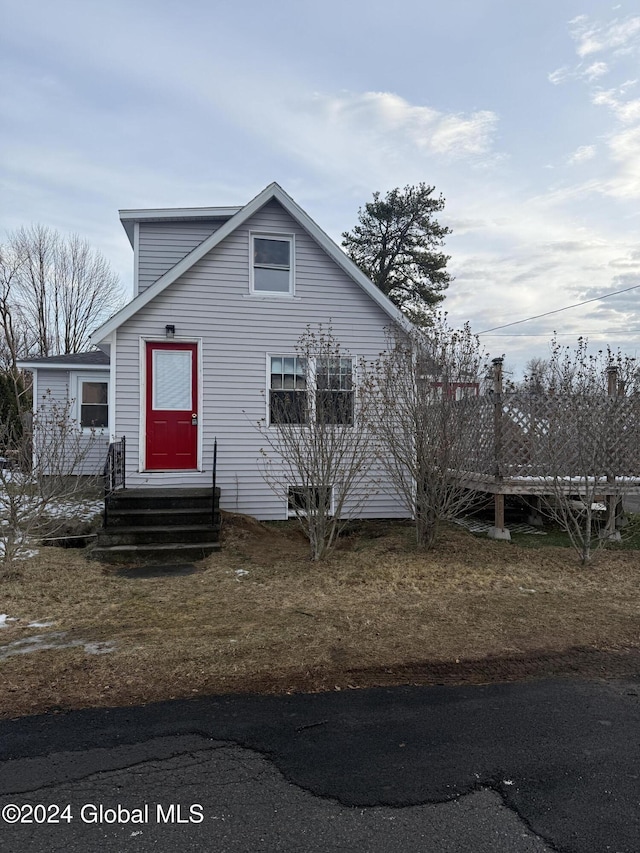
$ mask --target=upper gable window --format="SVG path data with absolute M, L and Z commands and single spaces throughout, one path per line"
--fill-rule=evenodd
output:
M 252 259 L 251 291 L 258 294 L 273 294 L 286 295 L 293 294 L 293 236 L 280 236 L 252 235 L 251 239 Z

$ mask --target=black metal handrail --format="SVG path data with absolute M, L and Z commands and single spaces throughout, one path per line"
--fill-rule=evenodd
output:
M 217 437 L 214 438 L 213 455 L 212 478 L 212 526 L 215 526 L 216 520 L 216 487 L 217 465 Z
M 104 482 L 104 526 L 107 527 L 108 521 L 108 508 L 109 498 L 114 491 L 125 488 L 126 456 L 126 437 L 123 435 L 121 439 L 109 444 L 107 455 L 103 472 Z

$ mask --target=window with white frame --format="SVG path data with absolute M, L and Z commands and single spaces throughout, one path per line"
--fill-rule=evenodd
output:
M 78 413 L 80 426 L 84 429 L 107 429 L 109 424 L 108 387 L 108 381 L 104 379 L 95 377 L 78 377 Z
M 316 402 L 315 416 L 318 423 L 337 424 L 348 426 L 353 425 L 354 417 L 354 401 L 353 362 L 350 357 L 336 357 L 317 359 L 315 374 Z
M 269 235 L 251 234 L 251 243 L 252 262 L 251 273 L 251 292 L 259 294 L 293 295 L 293 237 L 285 235 Z
M 298 356 L 270 355 L 269 414 L 270 424 L 285 423 L 307 424 L 311 420 L 318 424 L 352 426 L 354 422 L 354 398 L 353 359 L 349 357 L 308 359 Z
M 289 517 L 294 517 L 307 514 L 316 510 L 320 510 L 324 503 L 325 511 L 331 514 L 333 511 L 333 486 L 297 486 L 288 486 L 287 503 L 287 513 Z
M 269 415 L 271 424 L 283 423 L 306 423 L 308 418 L 307 379 L 307 361 L 304 357 L 294 356 L 275 355 L 270 357 Z

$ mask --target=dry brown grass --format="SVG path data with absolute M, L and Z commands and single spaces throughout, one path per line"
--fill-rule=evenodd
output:
M 115 569 L 87 561 L 81 552 L 50 549 L 24 564 L 19 577 L 1 584 L 1 611 L 19 619 L 0 632 L 1 645 L 37 633 L 68 631 L 67 639 L 115 642 L 115 652 L 98 656 L 87 654 L 83 646 L 16 655 L 1 661 L 0 715 L 15 715 L 65 707 L 136 703 L 206 693 L 329 689 L 367 684 L 492 679 L 492 662 L 511 658 L 513 666 L 494 669 L 494 677 L 514 677 L 529 672 L 517 662 L 568 654 L 568 649 L 625 650 L 627 666 L 636 666 L 640 637 L 640 554 L 634 551 L 603 554 L 595 566 L 581 569 L 569 549 L 549 548 L 534 550 L 478 538 L 460 529 L 448 530 L 436 550 L 422 555 L 413 549 L 410 530 L 398 524 L 370 523 L 348 537 L 328 561 L 314 565 L 307 560 L 307 543 L 291 525 L 264 525 L 240 516 L 225 517 L 223 551 L 203 561 L 192 575 L 126 578 Z M 55 620 L 54 628 L 26 629 L 28 621 Z

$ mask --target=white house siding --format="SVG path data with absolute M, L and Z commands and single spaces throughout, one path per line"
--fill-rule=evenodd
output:
M 340 344 L 354 356 L 374 359 L 384 346 L 384 330 L 393 322 L 368 295 L 348 277 L 292 219 L 276 201 L 271 202 L 117 330 L 117 435 L 127 435 L 127 485 L 132 487 L 146 485 L 210 485 L 211 479 L 213 438 L 218 438 L 218 484 L 221 488 L 221 506 L 225 509 L 250 514 L 262 519 L 286 518 L 286 503 L 271 492 L 260 474 L 260 448 L 265 444 L 254 424 L 266 415 L 267 354 L 291 353 L 308 324 L 330 325 Z M 204 435 L 203 472 L 149 473 L 139 472 L 140 338 L 154 336 L 163 341 L 166 323 L 176 326 L 176 340 L 202 339 L 203 408 L 199 423 Z M 260 298 L 249 295 L 249 231 L 271 229 L 295 234 L 295 271 L 295 299 Z M 397 498 L 381 492 L 369 498 L 359 515 L 373 517 L 405 516 Z
M 37 374 L 37 401 L 33 401 L 36 417 L 46 417 L 52 406 L 57 404 L 57 415 L 66 413 L 75 420 L 79 419 L 76 403 L 77 387 L 76 374 L 72 371 L 61 369 L 49 369 L 39 368 Z M 106 457 L 109 439 L 108 430 L 83 435 L 82 442 L 87 450 L 86 455 L 82 456 L 81 466 L 68 473 L 90 475 L 102 472 Z M 98 366 L 90 371 L 92 376 L 104 375 L 104 381 L 109 381 L 109 371 Z M 79 450 L 81 456 L 85 450 Z
M 143 222 L 139 224 L 139 241 L 138 290 L 139 294 L 159 278 L 220 227 L 224 220 L 218 219 L 205 221 Z

